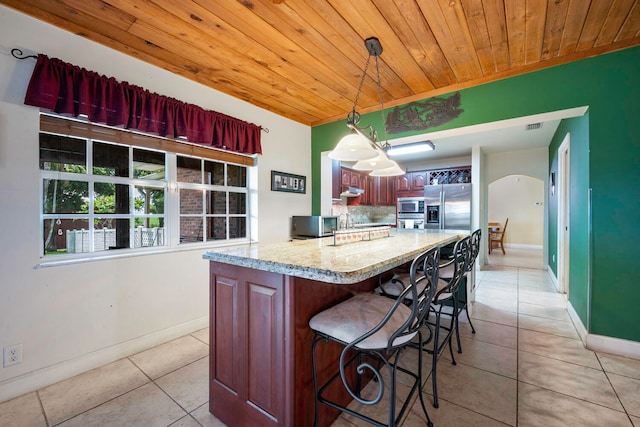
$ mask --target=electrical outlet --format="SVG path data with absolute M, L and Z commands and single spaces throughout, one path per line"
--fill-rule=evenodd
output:
M 6 367 L 17 364 L 22 363 L 23 359 L 22 353 L 23 349 L 22 344 L 18 344 L 16 345 L 3 348 L 3 367 Z

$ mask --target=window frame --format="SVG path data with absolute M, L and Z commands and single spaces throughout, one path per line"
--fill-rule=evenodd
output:
M 254 226 L 251 222 L 252 218 L 249 196 L 252 190 L 250 177 L 256 166 L 256 156 L 248 156 L 139 133 L 41 113 L 41 124 L 39 135 L 43 133 L 84 140 L 86 145 L 85 163 L 86 173 L 48 171 L 40 168 L 40 149 L 38 150 L 39 188 L 39 257 L 42 265 L 116 257 L 224 246 L 249 243 Z M 204 203 L 208 191 L 226 191 L 226 214 L 204 214 L 205 227 L 210 217 L 226 217 L 225 239 L 206 240 L 206 234 L 201 242 L 180 242 L 180 188 L 185 184 L 177 181 L 177 156 L 190 157 L 200 161 L 202 178 L 204 173 L 203 166 L 207 160 L 224 164 L 224 185 L 203 184 L 190 184 L 189 188 L 201 189 Z M 89 239 L 90 251 L 68 254 L 46 255 L 46 220 L 81 218 L 87 220 L 90 237 L 95 233 L 94 218 L 129 219 L 129 244 L 127 248 L 95 251 L 93 238 Z M 44 185 L 46 179 L 72 180 L 87 183 L 89 198 L 87 213 L 44 213 L 45 200 Z M 129 173 L 128 177 L 109 176 L 93 174 L 93 148 L 95 143 L 116 144 L 127 148 Z M 96 182 L 129 185 L 129 213 L 94 213 L 94 186 Z M 162 152 L 165 158 L 165 177 L 161 180 L 134 178 L 134 153 L 135 149 Z M 164 245 L 134 247 L 133 232 L 137 218 L 164 218 Z M 141 214 L 136 212 L 135 203 L 138 187 L 164 190 L 164 213 Z M 245 214 L 229 214 L 229 192 L 245 193 Z M 227 174 L 229 165 L 245 168 L 245 187 L 229 186 Z M 230 217 L 245 217 L 245 237 L 229 238 L 229 221 Z

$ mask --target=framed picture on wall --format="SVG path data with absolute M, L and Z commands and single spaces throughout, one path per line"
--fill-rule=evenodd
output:
M 271 170 L 271 191 L 279 191 L 299 193 L 303 194 L 306 193 L 306 177 L 304 176 Z

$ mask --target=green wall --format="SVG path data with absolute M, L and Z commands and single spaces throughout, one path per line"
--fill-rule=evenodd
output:
M 640 298 L 640 275 L 627 260 L 636 248 L 640 231 L 640 187 L 637 183 L 640 174 L 640 46 L 475 87 L 461 90 L 461 107 L 464 111 L 458 118 L 432 131 L 461 127 L 575 107 L 589 106 L 588 130 L 582 122 L 561 124 L 585 137 L 575 154 L 580 161 L 572 183 L 572 195 L 577 197 L 571 211 L 570 300 L 590 333 L 640 341 L 640 328 L 636 327 L 635 301 Z M 342 120 L 312 128 L 312 211 L 317 214 L 320 210 L 320 153 L 332 149 L 340 138 L 348 132 Z M 363 115 L 361 124 L 372 125 L 381 132 L 380 112 Z M 588 243 L 591 243 L 591 268 L 592 274 L 590 315 L 588 304 Z M 588 188 L 592 188 L 592 236 L 587 231 Z M 550 163 L 556 162 L 554 153 Z
M 569 257 L 570 275 L 570 300 L 573 307 L 588 329 L 590 288 L 589 284 L 589 219 L 587 214 L 589 207 L 589 120 L 590 112 L 581 117 L 562 120 L 549 146 L 549 175 L 555 173 L 556 189 L 558 185 L 558 149 L 567 134 L 570 134 L 570 180 L 571 184 L 570 193 L 570 253 Z M 549 213 L 549 229 L 548 252 L 549 266 L 558 277 L 557 262 L 558 256 L 557 252 L 558 202 L 557 193 L 548 195 L 547 206 Z

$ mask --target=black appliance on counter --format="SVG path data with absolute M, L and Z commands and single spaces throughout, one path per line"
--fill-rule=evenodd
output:
M 338 229 L 338 216 L 292 216 L 291 227 L 291 237 L 295 239 L 303 239 L 324 237 L 332 235 L 334 231 Z

